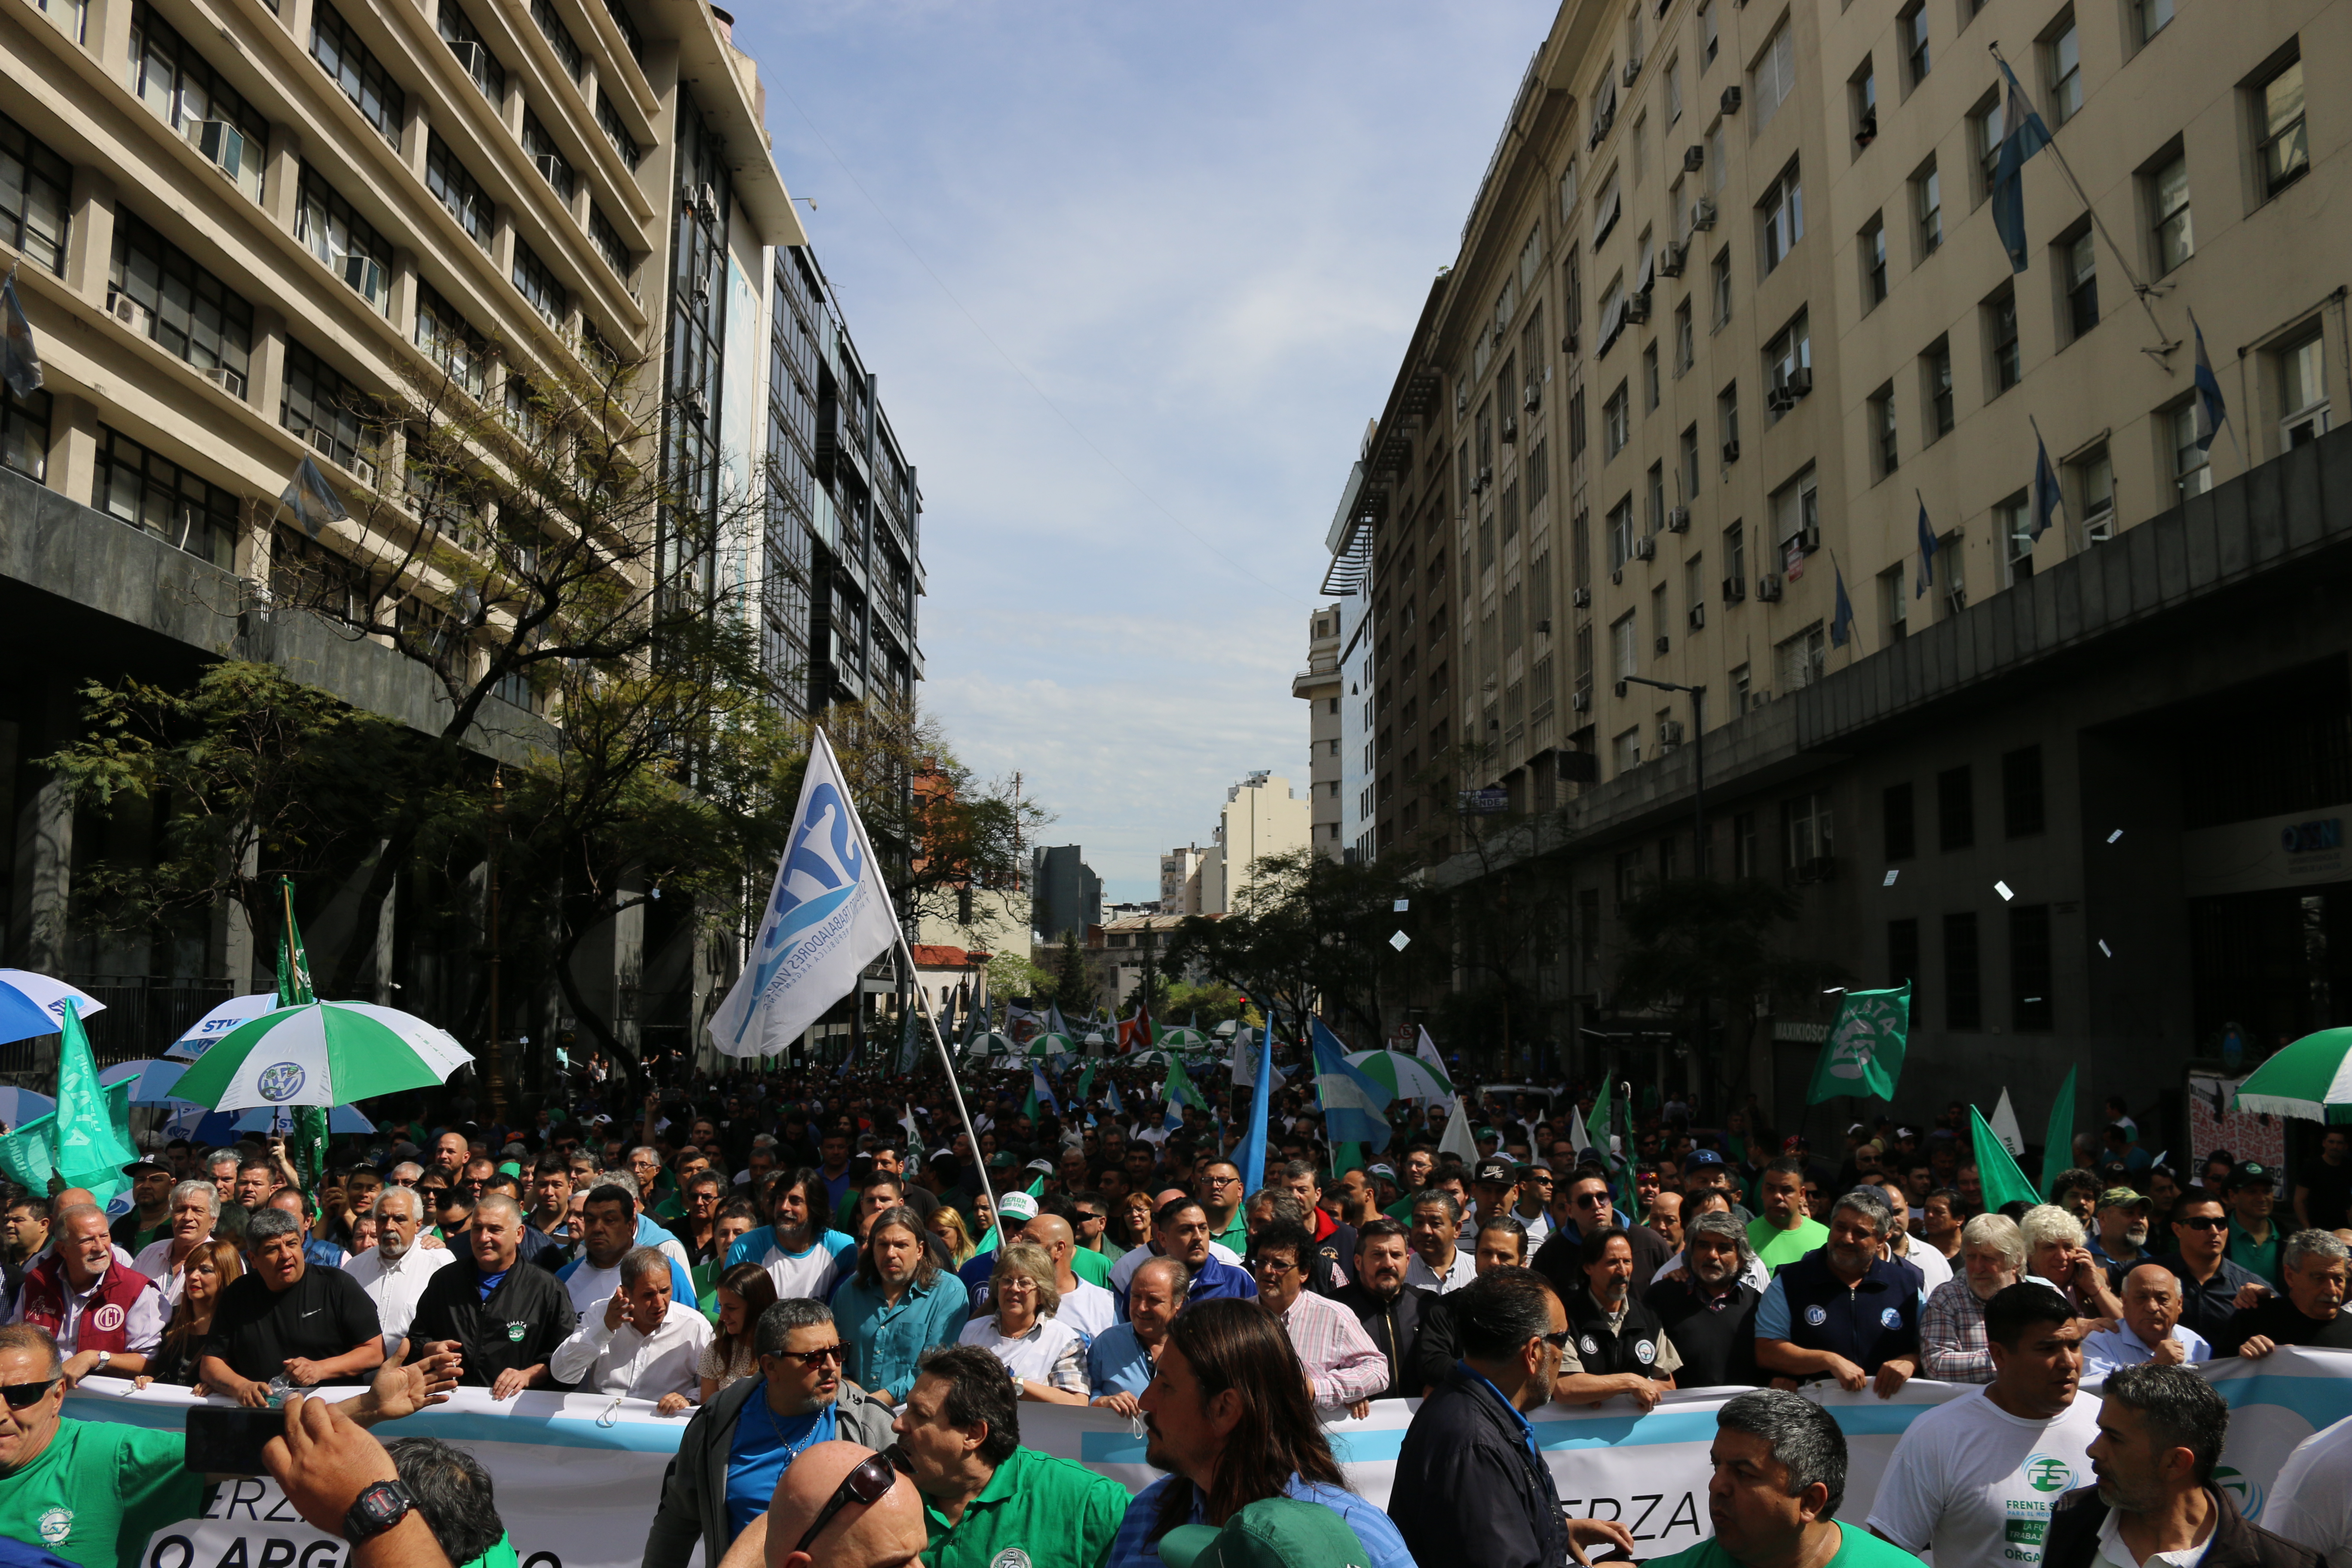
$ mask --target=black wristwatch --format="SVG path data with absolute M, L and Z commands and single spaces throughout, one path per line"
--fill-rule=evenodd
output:
M 355 1545 L 372 1539 L 393 1528 L 415 1507 L 415 1498 L 399 1481 L 379 1481 L 362 1490 L 344 1518 L 343 1535 L 347 1542 Z

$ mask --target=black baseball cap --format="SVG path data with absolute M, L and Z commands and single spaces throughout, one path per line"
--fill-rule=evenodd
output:
M 1472 1179 L 1474 1184 L 1507 1186 L 1515 1184 L 1517 1180 L 1511 1164 L 1498 1160 L 1480 1162 L 1475 1168 Z
M 2225 1185 L 2231 1190 L 2255 1186 L 2275 1187 L 2274 1172 L 2260 1161 L 2248 1160 L 2238 1163 L 2232 1169 Z

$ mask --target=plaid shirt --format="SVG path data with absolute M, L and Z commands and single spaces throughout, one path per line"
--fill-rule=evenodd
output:
M 1294 1350 L 1313 1384 L 1318 1409 L 1328 1411 L 1381 1395 L 1390 1384 L 1387 1358 L 1351 1312 L 1330 1300 L 1304 1289 L 1279 1319 Z
M 1927 1378 L 1957 1383 L 1990 1384 L 1994 1373 L 1985 1321 L 1984 1306 L 1963 1278 L 1956 1278 L 1937 1287 L 1928 1297 L 1922 1312 L 1920 1336 L 1924 1355 L 1921 1373 Z

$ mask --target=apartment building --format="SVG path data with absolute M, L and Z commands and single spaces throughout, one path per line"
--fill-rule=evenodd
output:
M 1190 845 L 1163 853 L 1160 858 L 1160 898 L 1158 907 L 1161 913 L 1181 915 L 1201 913 L 1201 876 L 1207 854 L 1199 845 Z
M 2330 399 L 2351 365 L 2331 195 L 2347 177 L 2341 121 L 2302 84 L 2352 47 L 2352 9 L 2339 4 L 2011 0 L 1569 0 L 1527 67 L 1451 265 L 1433 286 L 1329 540 L 1334 574 L 1370 588 L 1376 848 L 1427 861 L 1434 886 L 1466 886 L 1490 861 L 1464 856 L 1455 791 L 1500 785 L 1518 817 L 1519 864 L 1542 861 L 1569 885 L 1575 935 L 1543 973 L 1555 1041 L 1633 1037 L 1611 1000 L 1619 906 L 1652 879 L 1706 870 L 1785 879 L 1802 892 L 1796 942 L 1875 983 L 1916 982 L 1912 1074 L 1924 1097 L 2010 1070 L 2026 1116 L 2053 1058 L 2111 1076 L 2181 1064 L 2235 1023 L 2265 1043 L 2329 1020 L 2347 1002 L 2341 946 L 2293 935 L 2352 928 L 2352 884 L 2309 855 L 2281 850 L 2242 877 L 2207 835 L 2290 837 L 2352 799 L 2345 621 L 2315 595 L 2341 571 Z M 2022 168 L 2023 269 L 1996 233 L 1991 195 L 2004 112 L 1997 46 L 2056 140 Z M 1819 1023 L 1782 998 L 1746 1064 L 1769 1086 L 1777 1053 L 1809 1061 Z M 2198 439 L 2194 314 L 2229 414 L 2219 440 Z M 2227 755 L 2197 756 L 2160 735 L 2229 736 Z M 2036 505 L 2034 474 L 2045 450 L 2059 504 Z M 1707 832 L 1691 828 L 1703 759 Z
M 1307 668 L 1293 678 L 1292 694 L 1308 705 L 1309 843 L 1321 854 L 1335 861 L 1343 858 L 1342 819 L 1342 675 L 1339 663 L 1341 607 L 1336 603 L 1317 609 L 1308 616 L 1310 636 Z
M 1201 913 L 1212 916 L 1233 912 L 1255 876 L 1255 865 L 1261 859 L 1310 847 L 1310 802 L 1296 795 L 1286 777 L 1259 770 L 1229 787 L 1202 872 Z
M 731 520 L 718 535 L 667 528 L 652 570 L 708 605 L 752 605 L 793 707 L 909 688 L 921 672 L 915 639 L 919 497 L 767 147 L 764 90 L 723 9 L 626 0 L 37 0 L 0 13 L 0 246 L 41 347 L 44 389 L 0 406 L 0 619 L 16 677 L 0 708 L 8 960 L 141 996 L 166 1040 L 171 1018 L 248 984 L 255 940 L 226 912 L 210 931 L 100 948 L 72 934 L 77 822 L 36 762 L 76 732 L 80 686 L 132 674 L 178 687 L 215 658 L 269 660 L 349 701 L 437 731 L 434 682 L 392 651 L 283 609 L 282 584 L 381 562 L 399 539 L 349 521 L 300 529 L 278 500 L 304 456 L 377 523 L 417 506 L 394 432 L 367 427 L 367 401 L 422 387 L 528 430 L 530 390 L 631 366 L 671 505 Z M 588 991 L 618 1017 L 686 1034 L 711 981 L 683 909 L 618 922 Z M 414 948 L 395 910 L 377 928 L 377 992 L 428 1010 L 463 996 L 471 960 Z M 474 743 L 516 759 L 546 732 L 541 696 L 516 680 L 486 714 Z M 315 954 L 331 953 L 352 924 L 349 889 L 320 889 L 302 914 Z M 435 615 L 436 583 L 418 577 L 417 614 Z

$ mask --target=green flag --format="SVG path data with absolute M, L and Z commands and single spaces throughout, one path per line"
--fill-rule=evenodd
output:
M 307 1005 L 315 1001 L 307 958 L 307 951 L 293 914 L 291 878 L 281 878 L 281 899 L 284 919 L 278 952 L 277 1001 L 278 1008 Z
M 1910 1012 L 1911 984 L 1907 980 L 1900 986 L 1887 990 L 1846 992 L 1818 1058 L 1806 1103 L 1816 1104 L 1837 1096 L 1856 1096 L 1892 1100 L 1903 1065 Z
M 88 1187 L 101 1205 L 131 1185 L 121 1168 L 139 1156 L 129 1132 L 126 1095 L 118 1112 L 115 1098 L 100 1084 L 92 1049 L 79 1016 L 78 1005 L 70 999 L 64 1002 L 53 1143 L 53 1164 L 69 1186 Z
M 1096 1074 L 1097 1062 L 1090 1059 L 1085 1067 L 1074 1095 L 1074 1108 L 1083 1109 L 1089 1097 Z
M 1205 1110 L 1210 1109 L 1204 1098 L 1192 1082 L 1181 1061 L 1171 1058 L 1163 1089 L 1163 1100 L 1171 1105 L 1187 1105 Z
M 46 1197 L 55 1166 L 54 1135 L 55 1119 L 53 1111 L 30 1120 L 0 1140 L 0 1169 L 13 1181 L 34 1194 Z
M 303 1105 L 291 1108 L 291 1129 L 288 1141 L 288 1151 L 308 1190 L 316 1193 L 322 1184 L 329 1142 L 328 1110 L 325 1107 Z
M 2045 1136 L 2045 1149 L 2042 1164 L 2042 1185 L 2045 1191 L 2053 1189 L 2057 1173 L 2071 1167 L 2073 1157 L 2072 1142 L 2074 1110 L 2076 1068 L 2071 1066 L 2053 1104 Z
M 2008 1203 L 2022 1200 L 2031 1205 L 2038 1205 L 2042 1201 L 1980 1112 L 1971 1106 L 1972 1140 L 1979 1167 L 1984 1210 L 1994 1213 Z

